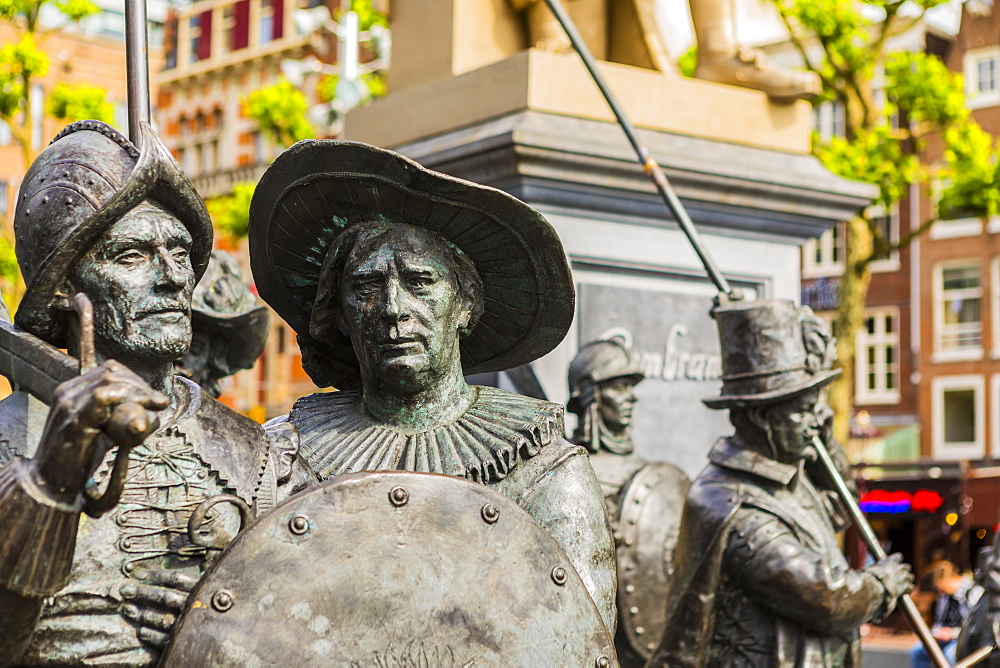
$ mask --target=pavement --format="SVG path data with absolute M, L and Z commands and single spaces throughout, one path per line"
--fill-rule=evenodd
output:
M 912 634 L 872 634 L 862 638 L 862 668 L 910 668 L 908 653 L 913 644 L 917 642 L 916 636 Z

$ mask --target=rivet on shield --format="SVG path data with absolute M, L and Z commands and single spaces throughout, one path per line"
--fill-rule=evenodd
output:
M 567 574 L 565 569 L 558 566 L 553 569 L 551 573 L 551 577 L 554 583 L 559 586 L 563 586 L 567 580 Z
M 499 510 L 491 504 L 487 503 L 482 507 L 481 514 L 484 521 L 488 524 L 493 524 L 497 522 L 499 518 Z
M 625 588 L 626 593 L 634 593 L 636 587 L 632 584 L 628 584 Z
M 214 594 L 211 600 L 212 605 L 218 612 L 225 612 L 232 608 L 233 604 L 233 599 L 232 594 L 228 591 L 223 589 Z
M 640 626 L 635 628 L 635 633 L 637 636 L 642 635 L 645 633 L 645 628 Z
M 630 608 L 629 612 L 632 616 L 637 615 L 639 611 L 638 607 L 634 606 Z
M 292 517 L 289 521 L 289 530 L 296 535 L 303 535 L 309 531 L 309 519 L 304 515 L 299 514 Z
M 397 507 L 403 506 L 408 502 L 409 496 L 408 492 L 402 486 L 396 486 L 391 489 L 389 493 L 389 499 L 392 504 Z
M 608 668 L 612 665 L 610 659 L 604 656 L 597 657 L 595 664 L 596 668 Z

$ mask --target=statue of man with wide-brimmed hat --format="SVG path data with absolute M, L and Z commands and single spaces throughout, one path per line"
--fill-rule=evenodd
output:
M 897 553 L 863 570 L 851 570 L 837 542 L 836 533 L 846 525 L 841 505 L 821 476 L 809 474 L 808 460 L 816 457 L 813 444 L 818 436 L 830 450 L 829 423 L 832 414 L 822 397 L 823 388 L 840 373 L 829 368 L 835 357 L 834 340 L 825 323 L 806 308 L 784 301 L 760 301 L 719 306 L 712 311 L 719 328 L 722 355 L 723 385 L 720 397 L 703 400 L 712 409 L 728 409 L 736 433 L 717 442 L 709 454 L 709 464 L 690 486 L 675 554 L 675 573 L 667 603 L 668 621 L 661 641 L 649 666 L 860 666 L 860 625 L 886 616 L 912 587 L 913 575 Z
M 197 384 L 174 375 L 174 365 L 191 343 L 191 292 L 206 269 L 212 245 L 212 225 L 201 198 L 149 126 L 142 124 L 142 152 L 109 125 L 85 120 L 65 128 L 31 165 L 21 185 L 14 222 L 17 258 L 28 289 L 15 315 L 16 326 L 79 358 L 84 373 L 57 386 L 51 408 L 18 390 L 0 405 L 0 665 L 155 665 L 191 589 L 245 517 L 272 507 L 289 480 L 310 483 L 304 465 L 293 475 L 295 437 L 288 428 L 268 438 L 261 426 L 204 394 Z M 238 507 L 202 507 L 213 497 Z M 87 371 L 83 360 L 92 358 L 97 367 Z
M 235 258 L 224 250 L 214 250 L 205 275 L 195 288 L 192 299 L 192 341 L 189 350 L 177 364 L 177 373 L 197 383 L 213 397 L 218 398 L 222 393 L 222 381 L 241 370 L 250 369 L 264 351 L 269 331 L 270 319 L 267 308 L 260 303 L 244 280 L 243 273 Z
M 299 400 L 285 420 L 298 430 L 303 454 L 321 480 L 361 471 L 412 471 L 460 476 L 493 488 L 521 505 L 556 541 L 573 563 L 610 629 L 614 630 L 615 572 L 613 547 L 601 491 L 584 449 L 563 439 L 563 407 L 494 388 L 469 386 L 465 374 L 503 370 L 528 363 L 552 350 L 565 337 L 574 313 L 574 289 L 566 257 L 555 231 L 538 212 L 506 193 L 433 172 L 397 154 L 363 144 L 335 141 L 304 141 L 283 152 L 261 179 L 251 205 L 250 242 L 252 269 L 260 296 L 297 331 L 306 370 L 320 387 L 335 386 L 340 392 L 313 394 Z

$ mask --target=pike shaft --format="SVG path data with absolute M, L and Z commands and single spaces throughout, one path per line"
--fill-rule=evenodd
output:
M 662 169 L 638 137 L 634 127 L 600 73 L 595 60 L 571 19 L 562 6 L 560 0 L 544 0 L 561 25 L 608 104 L 636 153 L 639 162 L 654 184 L 657 190 L 701 261 L 709 277 L 719 291 L 736 299 L 731 287 L 709 254 L 699 234 L 681 201 L 674 191 Z
M 813 444 L 819 458 L 827 472 L 850 515 L 854 525 L 873 557 L 877 560 L 885 559 L 887 555 L 874 531 L 863 514 L 857 502 L 836 467 L 825 445 L 819 438 L 814 436 Z M 914 631 L 920 639 L 934 665 L 938 668 L 948 668 L 950 664 L 910 596 L 904 595 L 899 598 L 898 604 Z
M 128 132 L 130 141 L 141 149 L 140 123 L 150 123 L 150 104 L 146 0 L 125 0 L 127 81 Z

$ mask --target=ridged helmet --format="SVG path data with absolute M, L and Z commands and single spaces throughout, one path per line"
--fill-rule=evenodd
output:
M 62 283 L 72 268 L 102 233 L 136 206 L 145 201 L 153 202 L 176 216 L 193 236 L 191 258 L 196 277 L 200 279 L 207 267 L 213 238 L 211 221 L 202 200 L 165 147 L 147 124 L 141 126 L 143 148 L 141 152 L 123 136 L 105 123 L 88 119 L 68 125 L 33 162 L 22 182 L 14 220 L 17 258 L 27 289 L 15 316 L 15 323 L 57 346 L 65 346 L 62 319 L 56 316 L 55 303 L 67 296 L 60 293 Z
M 594 385 L 618 378 L 631 378 L 638 384 L 645 376 L 639 361 L 632 351 L 617 339 L 591 341 L 583 346 L 570 364 L 568 372 L 568 382 L 570 393 L 568 408 L 571 412 L 579 413 L 584 408 L 580 403 L 584 383 L 589 382 Z

